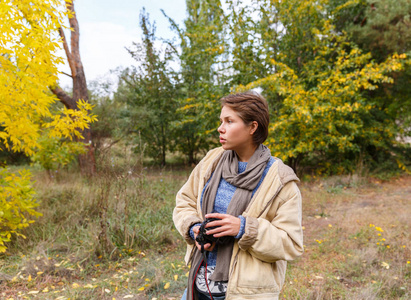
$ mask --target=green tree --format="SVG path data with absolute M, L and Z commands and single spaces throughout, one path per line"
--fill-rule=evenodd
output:
M 245 5 L 242 0 L 232 1 L 228 1 L 230 13 L 228 17 L 229 33 L 232 44 L 230 48 L 231 58 L 231 66 L 233 73 L 230 79 L 231 85 L 246 84 L 266 76 L 274 71 L 273 66 L 270 61 L 276 57 L 278 52 L 278 34 L 277 25 L 274 12 L 272 11 L 273 7 L 270 1 L 259 1 Z
M 358 48 L 347 41 L 347 36 L 336 34 L 332 25 L 325 21 L 322 30 L 314 28 L 313 33 L 317 37 L 316 46 L 310 50 L 316 54 L 315 58 L 305 63 L 299 73 L 283 63 L 272 61 L 278 72 L 250 84 L 242 89 L 261 87 L 279 95 L 284 99 L 278 115 L 271 125 L 271 133 L 268 142 L 274 151 L 274 155 L 286 160 L 296 169 L 300 171 L 303 166 L 314 166 L 319 172 L 338 173 L 354 170 L 360 158 L 368 162 L 382 157 L 376 157 L 375 153 L 385 153 L 384 160 L 388 157 L 394 158 L 402 168 L 406 168 L 408 147 L 397 140 L 397 125 L 369 96 L 369 91 L 373 91 L 385 84 L 392 84 L 394 81 L 390 73 L 403 70 L 405 65 L 410 63 L 405 54 L 393 56 L 381 64 L 372 61 L 371 54 L 365 54 Z
M 354 22 L 348 23 L 345 28 L 350 35 L 352 40 L 364 51 L 371 52 L 374 59 L 380 62 L 384 61 L 390 56 L 396 53 L 406 53 L 411 56 L 411 1 L 407 0 L 384 0 L 370 1 L 362 1 L 358 6 L 361 10 L 360 17 Z M 395 73 L 396 84 L 387 86 L 377 91 L 373 92 L 372 96 L 381 109 L 386 111 L 387 115 L 398 123 L 403 132 L 399 131 L 399 138 L 411 135 L 411 95 L 409 88 L 411 81 L 411 66 L 407 66 L 402 72 Z
M 394 0 L 375 1 L 361 0 L 354 1 L 334 0 L 330 0 L 329 5 L 330 9 L 340 6 L 341 7 L 335 15 L 333 22 L 339 32 L 348 32 L 351 41 L 356 44 L 365 52 L 370 52 L 374 60 L 381 63 L 396 53 L 404 53 L 411 54 L 411 35 L 410 30 L 411 2 L 408 0 L 392 1 Z M 411 80 L 411 66 L 406 66 L 403 70 L 394 74 L 395 84 L 383 85 L 383 88 L 372 91 L 368 95 L 375 103 L 383 113 L 376 115 L 377 118 L 389 118 L 398 124 L 397 139 L 404 140 L 411 135 L 411 95 L 409 92 L 409 87 Z
M 180 67 L 178 74 L 180 80 L 178 85 L 179 115 L 175 123 L 178 139 L 176 148 L 186 155 L 189 163 L 195 163 L 197 154 L 202 151 L 207 150 L 214 144 L 216 140 L 214 132 L 217 127 L 219 105 L 218 100 L 228 91 L 227 70 L 227 45 L 224 13 L 219 0 L 209 0 L 203 1 L 187 0 L 187 17 L 185 21 L 185 28 L 181 29 L 173 20 L 169 18 L 170 23 L 177 33 L 179 38 L 178 53 L 178 60 Z
M 114 97 L 115 90 L 117 89 L 117 83 L 113 82 L 122 74 L 120 68 L 110 71 L 110 76 L 104 77 L 94 81 L 91 81 L 89 85 L 89 99 L 93 107 L 92 113 L 99 116 L 99 121 L 92 124 L 91 127 L 93 142 L 95 146 L 96 154 L 97 158 L 114 145 L 125 139 L 130 132 L 129 123 L 127 118 L 124 118 L 124 113 L 126 110 L 126 104 Z
M 315 30 L 322 27 L 326 19 L 324 10 L 326 1 L 308 1 L 288 0 L 284 1 L 258 0 L 251 3 L 239 0 L 235 1 L 229 0 L 229 6 L 231 11 L 230 24 L 230 35 L 233 42 L 231 51 L 233 74 L 231 84 L 234 86 L 247 84 L 251 82 L 268 76 L 277 72 L 276 65 L 272 63 L 273 60 L 286 65 L 293 69 L 296 74 L 300 76 L 305 64 L 313 59 L 316 55 L 313 49 L 318 41 Z M 276 118 L 283 103 L 283 97 L 269 88 L 265 88 L 264 92 L 271 109 L 271 117 Z
M 175 120 L 176 102 L 174 96 L 174 90 L 173 79 L 170 74 L 168 65 L 170 58 L 167 49 L 163 51 L 156 49 L 155 24 L 150 22 L 148 14 L 143 9 L 140 15 L 140 24 L 143 34 L 142 43 L 134 43 L 134 48 L 129 50 L 130 54 L 140 64 L 138 67 L 126 69 L 121 76 L 119 87 L 115 97 L 127 104 L 128 111 L 127 116 L 132 123 L 132 129 L 135 133 L 139 133 L 148 150 L 148 154 L 162 165 L 166 165 L 166 152 L 172 147 L 175 136 L 171 123 Z

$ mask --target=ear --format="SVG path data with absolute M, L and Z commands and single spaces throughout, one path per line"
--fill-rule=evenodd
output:
M 253 121 L 250 125 L 250 135 L 253 135 L 255 131 L 256 131 L 258 127 L 258 123 L 257 121 Z

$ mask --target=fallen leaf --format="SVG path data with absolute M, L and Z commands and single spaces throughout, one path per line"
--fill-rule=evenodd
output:
M 131 298 L 134 296 L 132 295 L 127 295 L 122 298 L 124 299 Z
M 108 289 L 103 290 L 107 293 L 108 293 L 112 292 Z
M 177 281 L 178 277 L 178 275 L 174 275 L 174 280 Z
M 142 291 L 146 288 L 144 287 L 142 287 L 138 289 L 138 291 Z
M 38 291 L 32 291 L 28 292 L 28 294 L 37 294 L 40 292 Z
M 164 289 L 168 289 L 170 286 L 170 282 L 168 282 L 164 285 Z

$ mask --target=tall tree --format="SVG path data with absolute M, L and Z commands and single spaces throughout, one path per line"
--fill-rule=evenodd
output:
M 316 55 L 312 50 L 316 42 L 315 29 L 321 27 L 324 20 L 322 15 L 323 1 L 310 1 L 288 0 L 284 1 L 270 0 L 257 0 L 252 2 L 240 0 L 228 0 L 230 11 L 230 34 L 232 41 L 231 54 L 233 74 L 231 82 L 233 86 L 245 85 L 251 82 L 268 76 L 276 72 L 276 66 L 273 62 L 280 62 L 290 67 L 298 74 L 303 71 L 303 66 Z M 276 118 L 284 100 L 282 96 L 269 88 L 265 90 L 265 95 L 269 103 L 271 110 L 270 114 L 272 118 Z
M 277 52 L 276 48 L 278 40 L 274 37 L 278 34 L 275 27 L 275 19 L 271 11 L 272 7 L 269 1 L 261 1 L 246 4 L 241 0 L 229 0 L 228 2 L 231 13 L 228 15 L 229 33 L 232 41 L 231 52 L 231 60 L 233 72 L 231 80 L 232 85 L 246 84 L 260 78 L 264 77 L 272 71 L 273 67 L 270 61 Z M 270 36 L 270 43 L 265 37 Z M 261 33 L 265 34 L 262 37 Z
M 396 77 L 396 72 L 405 70 L 409 62 L 405 54 L 390 56 L 381 63 L 373 62 L 371 54 L 362 52 L 357 46 L 349 41 L 349 36 L 343 32 L 338 32 L 332 23 L 337 12 L 346 8 L 346 3 L 336 7 L 331 11 L 327 9 L 329 1 L 304 1 L 286 0 L 276 2 L 276 16 L 286 30 L 279 41 L 279 54 L 273 53 L 279 59 L 271 61 L 275 67 L 275 72 L 250 84 L 244 88 L 260 87 L 270 100 L 273 94 L 281 103 L 278 107 L 277 114 L 271 125 L 272 132 L 267 142 L 273 146 L 275 154 L 287 160 L 296 169 L 305 165 L 310 165 L 328 172 L 336 172 L 353 171 L 353 162 L 362 160 L 369 165 L 386 161 L 397 161 L 399 166 L 406 168 L 409 147 L 397 141 L 398 134 L 404 129 L 403 124 L 399 126 L 397 118 L 391 116 L 385 107 L 379 103 L 374 91 L 392 86 Z M 302 32 L 294 26 L 305 28 Z M 309 13 L 312 18 L 307 18 L 305 13 Z
M 396 53 L 406 53 L 411 56 L 411 1 L 407 0 L 377 0 L 373 1 L 367 0 L 358 5 L 361 10 L 360 17 L 354 22 L 347 22 L 345 29 L 350 35 L 352 40 L 362 49 L 367 52 L 371 52 L 374 59 L 381 62 Z M 404 131 L 398 133 L 398 138 L 402 138 L 411 136 L 411 94 L 409 88 L 411 81 L 411 66 L 407 66 L 402 72 L 398 72 L 394 75 L 396 80 L 396 85 L 387 85 L 382 89 L 373 92 L 372 96 L 375 100 L 376 104 L 386 111 L 389 118 L 395 120 Z
M 179 36 L 179 47 L 178 60 L 181 68 L 179 74 L 180 81 L 179 90 L 180 116 L 176 126 L 179 138 L 178 147 L 181 152 L 187 155 L 189 164 L 196 162 L 196 156 L 201 150 L 206 150 L 215 143 L 213 138 L 218 122 L 218 99 L 229 91 L 226 70 L 228 44 L 226 38 L 225 17 L 220 0 L 186 0 L 187 16 L 184 29 L 180 28 L 173 20 L 169 18 L 170 23 Z
M 73 83 L 73 89 L 72 96 L 69 96 L 63 89 L 58 86 L 51 86 L 51 90 L 65 106 L 66 108 L 74 110 L 79 110 L 78 101 L 82 100 L 88 103 L 88 92 L 86 78 L 80 54 L 80 47 L 79 42 L 80 38 L 79 25 L 72 0 L 66 0 L 65 3 L 70 26 L 70 48 L 62 26 L 57 29 L 60 35 L 71 72 L 71 76 Z M 94 152 L 94 146 L 92 140 L 91 128 L 84 128 L 81 133 L 81 138 L 78 140 L 82 141 L 87 149 L 87 153 L 79 155 L 79 161 L 80 167 L 83 173 L 90 175 L 95 173 L 96 167 Z
M 409 29 L 411 25 L 410 19 L 411 15 L 411 1 L 407 0 L 377 0 L 373 1 L 367 0 L 346 1 L 342 0 L 330 0 L 328 4 L 328 9 L 332 11 L 336 6 L 341 8 L 334 15 L 333 22 L 340 33 L 347 32 L 351 41 L 358 45 L 364 52 L 370 52 L 374 60 L 378 62 L 383 62 L 396 53 L 401 54 L 405 53 L 411 55 L 411 32 Z M 379 107 L 379 110 L 384 112 L 375 116 L 382 119 L 388 118 L 394 121 L 398 124 L 398 131 L 396 135 L 398 140 L 406 140 L 411 134 L 411 95 L 409 91 L 409 87 L 411 82 L 411 66 L 406 66 L 403 70 L 394 74 L 395 84 L 386 84 L 380 89 L 369 92 L 369 97 L 373 99 L 375 105 Z
M 149 17 L 143 9 L 140 15 L 140 25 L 143 34 L 141 43 L 134 43 L 132 48 L 128 50 L 134 59 L 139 63 L 138 67 L 125 70 L 120 78 L 120 84 L 115 97 L 127 104 L 128 112 L 128 116 L 132 125 L 132 129 L 145 144 L 149 155 L 162 165 L 166 165 L 166 152 L 172 147 L 175 136 L 171 123 L 175 120 L 176 102 L 174 91 L 173 79 L 168 66 L 170 58 L 169 49 L 162 50 L 156 48 L 155 23 L 150 23 Z

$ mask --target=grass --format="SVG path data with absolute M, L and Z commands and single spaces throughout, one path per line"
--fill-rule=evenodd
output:
M 86 178 L 73 171 L 60 171 L 51 180 L 44 171 L 35 170 L 36 188 L 41 205 L 39 210 L 44 214 L 25 231 L 26 240 L 14 239 L 9 245 L 8 252 L 0 257 L 0 299 L 180 299 L 186 283 L 188 270 L 183 261 L 185 250 L 184 242 L 174 228 L 171 217 L 176 192 L 188 177 L 190 169 L 174 169 L 170 168 L 144 169 L 136 162 L 123 158 L 121 165 L 128 167 L 116 168 L 118 162 L 109 160 L 95 178 Z M 411 299 L 411 265 L 410 218 L 411 208 L 410 197 L 411 175 L 385 181 L 370 178 L 336 177 L 301 183 L 300 187 L 303 195 L 303 216 L 305 251 L 303 256 L 289 264 L 281 299 Z
M 372 180 L 354 188 L 342 188 L 338 193 L 325 187 L 324 181 L 301 186 L 304 199 L 304 209 L 303 213 L 305 233 L 305 253 L 303 257 L 289 264 L 285 287 L 282 294 L 282 298 L 287 299 L 409 299 L 411 295 L 409 282 L 411 273 L 410 230 L 410 221 L 409 216 L 411 209 L 409 200 L 411 176 L 400 178 L 387 182 Z

